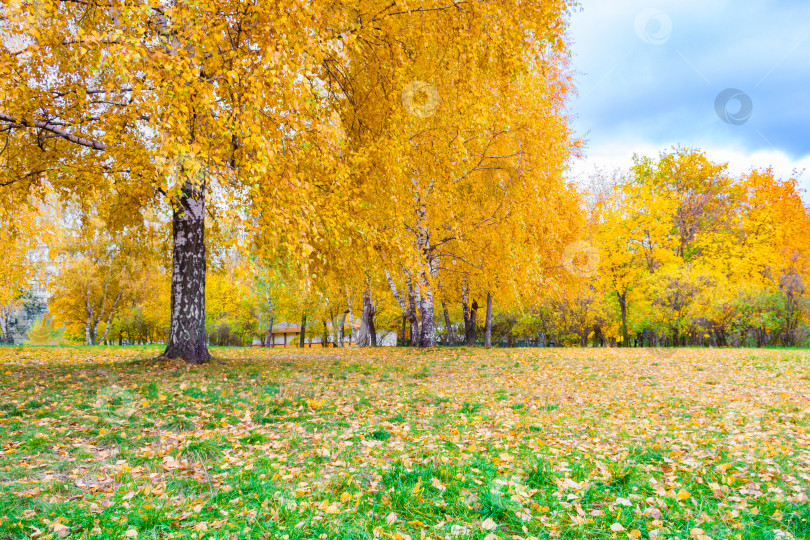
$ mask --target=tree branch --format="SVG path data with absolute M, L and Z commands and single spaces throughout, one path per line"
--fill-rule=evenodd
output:
M 6 114 L 0 112 L 0 121 L 9 122 L 13 127 L 24 128 L 37 128 L 52 133 L 57 136 L 78 145 L 97 150 L 103 151 L 107 149 L 107 145 L 101 142 L 88 139 L 71 134 L 53 125 L 48 122 L 36 121 L 32 123 L 24 119 L 18 121 Z

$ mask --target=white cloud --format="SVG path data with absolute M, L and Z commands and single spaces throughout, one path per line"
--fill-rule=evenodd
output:
M 787 178 L 805 169 L 809 172 L 797 176 L 806 202 L 810 200 L 810 108 L 810 28 L 805 24 L 810 14 L 810 2 L 795 0 L 772 1 L 746 0 L 581 0 L 582 11 L 571 16 L 572 64 L 577 73 L 579 96 L 568 104 L 576 136 L 586 138 L 586 157 L 573 163 L 571 177 L 586 181 L 596 167 L 607 169 L 631 167 L 633 153 L 654 156 L 675 146 L 701 148 L 714 161 L 728 162 L 730 173 L 739 174 L 754 168 L 773 167 L 776 176 Z M 739 88 L 753 100 L 753 115 L 742 125 L 725 124 L 715 111 L 715 97 L 726 88 Z M 637 35 L 637 16 L 644 12 L 665 14 L 671 19 L 671 35 L 657 45 Z M 658 36 L 661 28 L 654 25 L 647 30 Z

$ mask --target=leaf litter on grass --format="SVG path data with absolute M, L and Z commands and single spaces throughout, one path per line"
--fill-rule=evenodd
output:
M 393 539 L 600 538 L 800 538 L 810 535 L 808 496 L 810 485 L 808 358 L 803 352 L 688 349 L 668 358 L 638 350 L 561 349 L 552 356 L 541 349 L 412 351 L 405 349 L 341 350 L 214 349 L 215 361 L 202 367 L 149 359 L 149 350 L 120 348 L 25 348 L 20 352 L 0 351 L 0 382 L 5 393 L 0 411 L 0 506 L 0 536 L 48 538 L 389 538 Z

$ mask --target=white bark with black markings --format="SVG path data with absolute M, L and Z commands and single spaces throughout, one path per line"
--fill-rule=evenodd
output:
M 436 330 L 434 314 L 435 310 L 433 290 L 433 284 L 436 280 L 438 272 L 438 263 L 435 251 L 435 246 L 431 245 L 431 236 L 427 223 L 425 206 L 421 203 L 417 216 L 417 248 L 422 254 L 426 268 L 422 270 L 419 277 L 420 289 L 419 308 L 421 323 L 421 330 L 419 334 L 419 347 L 426 348 L 436 346 Z
M 209 360 L 205 322 L 205 292 L 206 270 L 205 235 L 205 186 L 196 187 L 186 181 L 181 190 L 181 198 L 173 206 L 173 260 L 171 290 L 171 318 L 170 329 L 164 356 L 171 358 L 182 358 L 192 364 L 200 364 Z
M 384 270 L 390 290 L 401 308 L 403 320 L 403 340 L 405 339 L 404 330 L 404 325 L 406 321 L 410 326 L 411 344 L 416 347 L 419 343 L 418 335 L 420 337 L 419 326 L 416 310 L 416 297 L 410 272 L 404 270 L 404 274 L 406 278 L 408 296 L 407 301 L 403 298 L 388 270 Z

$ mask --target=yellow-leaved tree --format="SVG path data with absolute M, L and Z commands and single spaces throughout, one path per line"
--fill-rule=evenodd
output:
M 15 330 L 25 334 L 25 328 L 16 328 L 17 314 L 26 302 L 30 301 L 35 290 L 44 288 L 47 284 L 48 244 L 53 241 L 54 233 L 59 232 L 54 229 L 54 209 L 47 203 L 54 202 L 44 193 L 43 201 L 33 201 L 0 209 L 0 343 L 13 344 Z
M 654 158 L 637 156 L 628 177 L 616 183 L 600 198 L 594 223 L 601 252 L 599 282 L 606 294 L 616 299 L 621 320 L 621 340 L 628 344 L 632 333 L 649 342 L 677 345 L 711 342 L 721 345 L 750 342 L 794 344 L 805 309 L 805 284 L 808 278 L 810 220 L 794 179 L 782 180 L 775 178 L 771 169 L 753 170 L 739 177 L 729 173 L 726 164 L 712 161 L 700 149 L 674 148 Z
M 334 140 L 319 106 L 323 87 L 314 77 L 315 67 L 339 36 L 322 32 L 330 4 L 300 0 L 258 4 L 249 0 L 136 2 L 129 0 L 77 2 L 46 0 L 5 3 L 2 22 L 4 38 L 0 55 L 0 124 L 5 135 L 0 173 L 0 201 L 16 205 L 48 184 L 61 194 L 79 199 L 92 191 L 114 201 L 105 217 L 109 229 L 137 226 L 143 219 L 143 213 L 168 203 L 172 218 L 171 324 L 164 355 L 198 363 L 208 360 L 205 320 L 205 220 L 215 218 L 205 208 L 244 207 L 238 200 L 248 198 L 261 207 L 250 212 L 251 223 L 273 226 L 277 231 L 308 231 L 310 206 L 305 200 L 311 181 L 297 165 L 315 154 L 319 140 Z M 296 233 L 289 249 L 299 253 L 309 252 Z M 320 176 L 321 184 L 332 178 Z
M 347 138 L 345 158 L 360 203 L 352 220 L 358 225 L 353 247 L 363 268 L 373 271 L 362 287 L 364 322 L 375 309 L 370 300 L 373 282 L 387 282 L 411 331 L 412 341 L 425 348 L 437 344 L 435 316 L 437 294 L 446 300 L 475 285 L 479 291 L 493 292 L 513 277 L 523 285 L 525 275 L 558 265 L 558 254 L 570 237 L 569 216 L 576 213 L 576 192 L 562 180 L 567 161 L 575 148 L 562 105 L 571 88 L 564 35 L 569 3 L 565 1 L 534 3 L 511 1 L 450 4 L 436 0 L 413 6 L 382 1 L 340 2 L 352 30 L 344 35 L 344 45 L 327 58 L 322 69 Z

